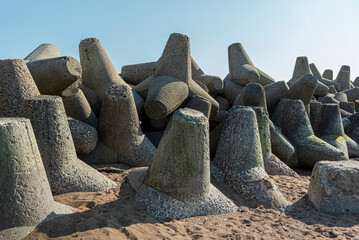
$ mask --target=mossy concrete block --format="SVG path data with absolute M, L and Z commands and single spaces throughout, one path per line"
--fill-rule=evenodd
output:
M 80 60 L 82 68 L 82 73 L 83 85 L 95 91 L 99 97 L 100 102 L 102 102 L 106 92 L 107 87 L 113 84 L 118 84 L 127 85 L 125 81 L 120 77 L 107 54 L 102 44 L 99 39 L 93 38 L 88 38 L 81 41 L 79 45 Z M 136 91 L 132 90 L 132 92 L 136 105 L 137 110 L 139 113 L 142 109 L 144 104 L 144 100 Z
M 327 161 L 321 161 L 316 164 L 313 169 L 308 192 L 308 196 L 310 200 L 315 206 L 319 210 L 323 212 L 336 213 L 359 213 L 359 163 L 356 161 L 339 161 L 335 162 Z
M 0 181 L 0 210 L 1 214 L 0 229 L 0 239 L 22 239 L 38 225 L 62 215 L 72 213 L 71 207 L 60 204 L 54 202 L 50 187 L 42 161 L 30 120 L 22 118 L 2 118 L 0 121 Z
M 155 74 L 155 71 L 157 66 L 157 62 L 146 62 L 148 63 L 143 63 L 128 65 L 123 66 L 121 69 L 121 77 L 129 84 L 136 85 L 142 82 L 142 81 Z
M 96 147 L 98 139 L 97 131 L 94 127 L 90 125 L 70 117 L 68 117 L 68 121 L 72 137 L 74 142 L 75 148 L 77 153 L 81 153 L 83 154 L 90 153 Z
M 49 58 L 53 58 L 60 57 L 60 52 L 58 48 L 54 45 L 49 43 L 45 43 L 40 45 L 26 57 L 23 59 L 26 60 L 31 61 L 45 59 Z
M 153 145 L 142 132 L 132 93 L 129 87 L 125 85 L 112 84 L 107 90 L 103 102 L 99 119 L 98 130 L 99 139 L 102 143 L 113 151 L 117 153 L 118 161 L 133 166 L 147 166 L 151 165 L 153 155 L 156 150 Z
M 57 194 L 69 192 L 78 192 L 101 191 L 116 187 L 115 183 L 100 173 L 77 158 L 75 146 L 73 140 L 65 112 L 61 97 L 57 96 L 50 96 L 43 95 L 34 97 L 25 100 L 24 105 L 24 113 L 25 117 L 29 118 L 33 127 L 39 149 L 51 187 L 52 191 Z
M 295 172 L 283 162 L 276 156 L 272 153 L 271 140 L 270 132 L 269 119 L 268 112 L 264 108 L 260 107 L 252 107 L 256 114 L 261 145 L 265 171 L 271 175 L 284 175 L 296 177 L 298 178 L 300 176 Z
M 149 87 L 145 105 L 145 109 L 147 116 L 153 119 L 160 119 L 164 118 L 176 110 L 183 102 L 188 96 L 189 92 L 187 84 L 171 76 L 166 75 L 154 78 L 151 82 Z
M 345 153 L 341 151 L 315 136 L 303 103 L 301 100 L 289 100 L 283 105 L 282 126 L 282 132 L 294 145 L 299 164 L 302 167 L 309 168 L 313 168 L 315 163 L 324 159 L 334 161 L 345 159 Z
M 239 106 L 241 107 L 232 107 L 229 111 L 226 119 L 224 123 L 216 154 L 214 159 L 214 163 L 223 174 L 219 174 L 224 176 L 223 183 L 233 190 L 239 197 L 243 198 L 246 205 L 253 207 L 261 205 L 268 207 L 276 208 L 282 211 L 288 206 L 287 202 L 274 184 L 269 178 L 264 169 L 264 167 L 260 137 L 255 112 L 249 107 Z
M 65 110 L 67 115 L 73 118 L 86 123 L 94 127 L 95 129 L 97 126 L 98 120 L 95 114 L 86 98 L 81 89 L 78 88 L 73 90 L 64 92 L 61 96 L 62 99 L 64 104 Z
M 81 78 L 82 69 L 80 64 L 75 58 L 68 56 L 52 58 L 32 61 L 28 62 L 27 66 L 41 94 L 46 95 L 58 95 L 75 82 Z
M 0 117 L 23 117 L 23 105 L 24 99 L 34 96 L 41 95 L 24 60 L 16 59 L 9 59 L 5 60 L 0 60 Z
M 184 83 L 188 84 L 189 79 L 192 79 L 191 64 L 190 41 L 189 37 L 185 35 L 177 33 L 172 33 L 169 38 L 167 42 L 164 50 L 161 57 L 158 61 L 158 64 L 155 71 L 155 77 L 166 75 L 172 76 L 174 78 L 178 79 Z

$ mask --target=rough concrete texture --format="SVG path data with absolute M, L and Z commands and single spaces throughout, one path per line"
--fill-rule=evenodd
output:
M 213 128 L 213 129 L 210 133 L 210 156 L 213 157 L 214 157 L 217 150 L 219 140 L 221 136 L 223 127 L 224 125 L 224 120 L 222 120 L 217 126 Z M 226 113 L 227 115 L 227 112 Z
M 341 113 L 342 119 L 344 119 L 351 116 L 353 114 L 351 113 L 350 113 L 342 109 L 340 109 Z
M 327 69 L 323 72 L 322 77 L 329 80 L 333 80 L 333 70 L 329 69 Z
M 24 99 L 28 97 L 40 95 L 40 93 L 28 69 L 24 60 L 14 59 L 10 59 L 6 60 L 0 60 L 0 117 L 23 117 L 23 103 Z
M 348 150 L 349 156 L 351 158 L 355 158 L 359 157 L 359 144 L 353 140 L 353 139 L 346 135 L 344 135 L 344 138 L 346 142 Z
M 123 66 L 121 70 L 121 77 L 129 84 L 136 85 L 142 82 L 142 81 L 155 74 L 155 71 L 157 66 L 157 62 L 146 62 L 148 63 L 143 63 L 128 65 Z
M 359 77 L 356 77 L 354 81 L 353 80 L 353 84 L 356 88 L 357 87 L 359 86 Z
M 259 83 L 263 86 L 265 86 L 271 84 L 275 82 L 275 79 L 270 76 L 269 75 L 265 73 L 261 70 L 257 68 L 256 68 L 260 76 L 259 82 L 257 83 Z
M 341 84 L 340 92 L 341 91 L 342 91 L 350 89 L 350 71 L 346 71 L 342 70 L 338 73 L 337 79 L 336 77 L 335 81 Z
M 345 159 L 345 153 L 339 150 L 322 140 L 315 136 L 303 103 L 301 100 L 287 100 L 284 104 L 283 108 L 282 123 L 282 131 L 285 136 L 292 142 L 295 147 L 299 165 L 305 168 L 313 168 L 314 164 L 319 161 L 322 160 L 338 161 L 339 160 Z
M 199 81 L 195 81 L 193 80 L 196 84 L 197 82 L 197 86 L 198 85 L 207 93 L 209 93 L 209 90 L 206 85 Z
M 194 95 L 196 96 L 191 97 L 189 101 L 186 106 L 186 108 L 188 108 L 196 110 L 203 113 L 207 118 L 208 119 L 210 119 L 211 106 L 211 102 L 207 99 L 200 96 Z
M 234 43 L 228 47 L 228 56 L 229 68 L 229 72 L 231 73 L 239 66 L 246 64 L 252 65 L 253 67 L 253 64 L 251 60 L 243 47 L 241 43 Z
M 102 106 L 98 126 L 98 136 L 100 141 L 106 146 L 117 153 L 118 160 L 119 162 L 134 166 L 147 166 L 151 165 L 153 155 L 156 150 L 153 145 L 142 132 L 139 121 L 134 100 L 130 88 L 125 85 L 112 84 L 114 85 L 108 87 Z
M 255 112 L 249 107 L 239 106 L 241 107 L 232 107 L 229 111 L 223 126 L 222 132 L 214 160 L 214 164 L 218 167 L 218 170 L 223 172 L 223 180 L 216 179 L 222 181 L 244 200 L 246 205 L 253 206 L 263 205 L 270 208 L 276 208 L 280 210 L 284 210 L 288 206 L 287 202 L 274 184 L 270 179 L 264 169 L 261 145 L 257 122 Z
M 234 82 L 241 85 L 245 85 L 249 83 L 255 83 L 259 82 L 260 76 L 257 70 L 253 65 L 247 64 L 243 64 L 234 69 L 231 73 L 232 78 L 232 82 Z
M 258 106 L 267 109 L 266 98 L 264 89 L 260 84 L 256 83 L 248 83 L 243 89 L 240 95 L 238 95 L 233 105 L 236 106 L 240 105 L 245 106 Z
M 198 85 L 195 81 L 191 80 L 189 82 L 188 88 L 189 86 L 189 97 L 192 97 L 196 95 L 200 96 L 207 99 L 211 102 L 212 106 L 211 107 L 211 118 L 213 117 L 217 114 L 219 110 L 219 106 L 218 102 Z
M 101 108 L 101 101 L 98 96 L 96 92 L 85 86 L 81 84 L 79 87 L 85 96 L 91 108 L 92 109 L 96 116 L 98 116 Z
M 284 175 L 291 176 L 299 178 L 299 175 L 289 167 L 276 156 L 272 152 L 271 142 L 271 138 L 268 112 L 262 107 L 252 107 L 256 114 L 260 139 L 261 146 L 264 166 L 266 173 L 273 175 Z
M 115 83 L 120 84 L 127 85 L 125 82 L 118 74 L 106 52 L 102 44 L 99 39 L 93 38 L 88 38 L 81 41 L 79 45 L 80 60 L 82 68 L 82 73 L 83 85 L 95 91 L 99 97 L 101 103 L 104 97 L 107 87 Z M 136 91 L 132 90 L 132 93 L 135 100 L 137 111 L 140 112 L 144 104 L 144 100 Z
M 189 89 L 187 84 L 169 75 L 165 75 L 154 78 L 151 82 L 149 87 L 145 105 L 145 109 L 147 116 L 153 119 L 160 119 L 164 118 L 176 110 L 183 102 L 187 98 L 189 93 Z
M 224 85 L 224 86 L 221 92 L 221 96 L 222 96 L 228 100 L 231 105 L 233 105 L 234 102 L 237 97 L 242 91 L 244 87 L 245 86 L 242 86 L 233 82 L 226 80 L 223 81 Z
M 60 57 L 60 52 L 58 48 L 54 45 L 47 43 L 40 45 L 26 57 L 23 59 L 26 60 L 31 61 L 44 59 L 49 58 L 53 58 Z
M 308 197 L 318 210 L 325 212 L 336 213 L 359 213 L 359 162 L 355 161 L 339 161 L 335 162 L 327 161 L 321 161 L 316 164 L 313 170 L 308 191 Z
M 70 117 L 68 117 L 68 121 L 72 137 L 74 142 L 75 148 L 77 153 L 81 153 L 84 154 L 89 153 L 94 150 L 97 144 L 98 138 L 96 128 L 90 125 Z
M 310 106 L 309 117 L 311 125 L 316 136 L 316 130 L 317 122 L 320 118 L 321 109 L 322 105 L 322 103 L 318 101 L 315 101 L 311 100 L 310 102 Z
M 82 90 L 78 88 L 70 91 L 65 91 L 61 96 L 65 109 L 67 115 L 78 120 L 86 123 L 96 128 L 98 122 L 97 118 L 85 96 L 82 91 Z
M 101 191 L 115 187 L 115 183 L 77 158 L 75 147 L 61 98 L 57 96 L 49 96 L 43 95 L 26 99 L 24 103 L 24 115 L 31 120 L 34 130 L 40 152 L 50 184 L 52 191 L 57 194 L 69 192 L 78 192 Z
M 78 158 L 82 160 L 88 164 L 110 164 L 117 163 L 117 153 L 116 153 L 104 145 L 99 141 L 98 141 L 95 148 L 90 153 L 86 154 L 84 154 L 78 153 Z
M 354 114 L 355 112 L 355 103 L 351 102 L 340 102 L 339 105 L 340 109 L 342 109 L 350 113 Z
M 312 73 L 309 66 L 308 58 L 305 56 L 299 56 L 301 57 L 297 57 L 293 73 L 292 77 L 293 78 L 288 81 L 288 84 L 292 84 L 302 77 L 303 76 L 308 74 L 312 74 Z
M 172 33 L 169 38 L 167 42 L 164 50 L 162 55 L 158 61 L 158 64 L 155 73 L 155 77 L 166 75 L 173 76 L 171 77 L 176 78 L 185 83 L 188 84 L 189 80 L 192 79 L 191 66 L 191 62 L 192 60 L 190 50 L 190 40 L 188 36 L 182 34 L 176 33 Z
M 354 101 L 359 99 L 359 88 L 357 87 L 354 88 L 342 91 L 343 94 L 344 92 L 347 96 L 348 101 L 350 102 L 354 102 Z
M 136 201 L 145 204 L 147 211 L 152 215 L 156 217 L 163 218 L 169 217 L 179 219 L 194 216 L 225 213 L 234 212 L 237 208 L 235 205 L 210 183 L 209 135 L 208 130 L 208 119 L 201 113 L 195 110 L 185 108 L 179 110 L 174 113 L 171 121 L 167 128 L 154 157 L 152 166 L 149 171 L 149 175 L 145 185 L 143 185 L 136 196 Z M 143 177 L 143 173 L 138 175 Z
M 61 57 L 54 58 L 37 60 L 28 62 L 27 66 L 41 94 L 46 95 L 55 95 L 59 94 L 79 79 L 81 78 L 82 69 L 80 64 L 74 57 L 65 56 Z
M 171 116 L 172 118 L 172 114 L 169 115 L 164 118 L 160 119 L 156 120 L 158 119 L 153 119 L 149 118 L 149 122 L 151 126 L 154 130 L 163 130 L 167 127 L 168 121 L 169 123 Z
M 287 98 L 294 99 L 299 99 L 303 101 L 304 105 L 308 105 L 313 95 L 318 84 L 318 82 L 314 76 L 310 74 L 307 74 L 302 76 L 291 85 L 289 91 L 287 95 Z
M 212 96 L 216 96 L 223 88 L 223 82 L 221 78 L 217 76 L 202 74 L 203 75 L 198 75 L 193 78 L 194 81 L 203 83 L 208 89 L 208 93 Z
M 273 113 L 274 110 L 281 98 L 283 98 L 288 94 L 289 88 L 287 84 L 283 81 L 279 81 L 265 86 L 264 88 L 266 100 L 267 109 L 270 114 Z
M 2 118 L 0 121 L 0 173 L 0 210 L 1 214 L 0 229 L 0 239 L 22 239 L 38 225 L 59 216 L 72 213 L 71 207 L 60 204 L 54 202 L 49 184 L 31 124 L 28 119 L 20 118 Z
M 128 176 L 129 183 L 136 192 L 139 192 L 141 187 L 144 183 L 147 175 L 148 175 L 148 171 L 149 167 L 136 167 L 138 168 L 133 168 Z
M 282 161 L 291 168 L 298 167 L 298 161 L 296 157 L 295 150 L 293 146 L 289 141 L 275 125 L 269 119 L 270 134 L 270 138 L 271 142 L 272 152 Z
M 340 102 L 333 97 L 335 96 L 326 95 L 328 96 L 326 96 L 319 98 L 318 97 L 318 101 L 324 104 L 326 103 L 330 103 L 339 104 Z
M 317 86 L 315 90 L 314 95 L 316 97 L 320 97 L 324 96 L 328 93 L 329 89 L 329 87 L 322 83 L 323 82 L 317 81 Z
M 230 104 L 228 100 L 225 98 L 219 95 L 219 97 L 218 95 L 215 99 L 219 104 L 219 110 L 222 111 L 226 111 L 230 108 Z
M 347 144 L 344 135 L 345 135 L 341 117 L 339 108 L 338 104 L 323 104 L 320 111 L 318 120 L 314 128 L 317 130 L 315 132 L 318 137 L 340 150 L 344 153 L 347 159 L 349 158 Z
M 348 102 L 348 99 L 346 94 L 342 92 L 338 92 L 340 93 L 336 93 L 334 97 L 335 99 L 341 102 Z

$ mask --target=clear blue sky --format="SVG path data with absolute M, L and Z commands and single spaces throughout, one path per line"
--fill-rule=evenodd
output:
M 104 46 L 114 65 L 119 72 L 124 65 L 157 60 L 160 56 L 171 32 L 178 32 L 190 36 L 192 55 L 205 73 L 224 78 L 228 71 L 227 47 L 234 42 L 241 42 L 255 65 L 277 80 L 287 80 L 291 78 L 296 56 L 307 56 L 310 62 L 315 62 L 321 72 L 328 68 L 333 69 L 335 77 L 341 65 L 351 65 L 351 79 L 359 75 L 359 1 L 353 0 L 254 0 L 204 1 L 188 0 L 98 1 L 87 1 L 65 0 L 58 1 L 0 0 L 0 59 L 11 58 L 24 58 L 41 43 L 52 43 L 58 47 L 62 55 L 70 55 L 79 59 L 78 46 L 81 39 L 92 37 L 99 38 Z

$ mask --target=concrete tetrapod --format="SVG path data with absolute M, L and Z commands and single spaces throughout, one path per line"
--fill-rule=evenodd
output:
M 155 77 L 166 75 L 172 76 L 172 77 L 177 79 L 187 84 L 191 78 L 192 80 L 191 64 L 190 41 L 189 37 L 185 35 L 177 33 L 172 33 L 169 38 L 167 42 L 163 52 L 159 60 L 158 59 L 158 64 L 155 71 Z
M 52 191 L 57 194 L 69 192 L 81 192 L 100 191 L 107 190 L 116 186 L 115 183 L 100 173 L 77 158 L 76 152 L 61 97 L 57 96 L 52 96 L 43 95 L 32 97 L 25 100 L 24 105 L 24 115 L 31 120 L 40 152 L 50 184 Z
M 26 60 L 31 61 L 44 59 L 51 58 L 60 57 L 60 52 L 58 48 L 54 45 L 47 43 L 40 45 L 26 57 L 23 59 Z
M 322 77 L 325 78 L 329 80 L 333 80 L 333 70 L 329 69 L 327 69 L 323 72 Z
M 345 134 L 340 113 L 339 106 L 338 104 L 328 103 L 330 104 L 322 104 L 321 109 L 319 114 L 319 118 L 315 125 L 316 132 L 316 136 L 317 136 L 328 143 L 345 153 L 346 159 L 350 158 L 348 154 L 348 149 L 346 141 L 344 137 Z
M 345 159 L 345 153 L 341 151 L 329 144 L 315 136 L 303 103 L 301 100 L 290 100 L 288 98 L 283 107 L 282 124 L 282 131 L 285 136 L 292 142 L 295 147 L 299 165 L 305 168 L 313 168 L 314 164 L 319 161 L 322 160 L 338 161 L 339 160 Z
M 336 79 L 334 80 L 337 82 L 341 84 L 341 88 L 338 90 L 342 91 L 350 89 L 350 71 L 340 70 Z
M 264 108 L 260 107 L 252 107 L 256 114 L 257 121 L 260 139 L 261 146 L 264 165 L 265 170 L 267 174 L 274 175 L 285 175 L 294 177 L 299 178 L 299 175 L 289 167 L 282 161 L 276 156 L 272 153 L 270 132 L 268 112 Z
M 230 76 L 229 80 L 230 80 L 239 84 L 246 84 L 250 82 L 257 82 L 263 86 L 270 84 L 276 81 L 271 77 L 259 69 L 255 67 L 250 59 L 241 43 L 233 43 L 228 48 L 228 54 L 229 70 Z
M 216 188 L 210 182 L 210 167 L 209 144 L 208 119 L 201 113 L 195 110 L 185 108 L 175 112 L 163 136 L 155 155 L 153 159 L 153 163 L 149 171 L 147 180 L 142 186 L 136 196 L 136 201 L 145 204 L 148 212 L 155 217 L 164 218 L 169 217 L 179 219 L 188 217 L 227 213 L 234 212 L 237 208 L 234 203 L 225 196 Z
M 244 87 L 240 85 L 230 81 L 226 80 L 223 81 L 224 86 L 220 94 L 229 101 L 229 102 L 232 106 L 234 102 L 238 95 L 242 92 Z
M 129 84 L 136 85 L 142 82 L 142 81 L 155 74 L 155 71 L 157 66 L 157 62 L 146 62 L 148 63 L 143 63 L 127 65 L 123 66 L 121 70 L 121 77 Z
M 308 105 L 313 95 L 318 84 L 317 80 L 314 76 L 310 74 L 306 74 L 301 77 L 291 85 L 289 91 L 287 95 L 287 98 L 294 99 L 299 99 L 303 101 L 304 105 Z
M 99 97 L 101 103 L 104 97 L 107 87 L 115 83 L 120 84 L 127 85 L 126 83 L 118 74 L 106 52 L 102 44 L 99 39 L 93 38 L 88 38 L 81 41 L 79 45 L 80 60 L 82 68 L 82 74 L 83 84 L 87 87 L 95 91 Z M 132 90 L 132 92 L 136 105 L 137 111 L 140 112 L 144 104 L 144 100 L 136 91 Z
M 318 81 L 324 84 L 329 87 L 329 86 L 333 86 L 337 89 L 335 90 L 340 90 L 341 86 L 341 84 L 331 80 L 325 78 L 321 76 L 319 71 L 314 63 L 309 64 L 311 71 Z
M 196 96 L 191 97 L 191 98 L 187 104 L 186 107 L 187 108 L 193 109 L 202 112 L 209 120 L 210 116 L 211 108 L 211 104 L 209 100 L 200 96 L 194 95 Z
M 86 98 L 81 89 L 78 88 L 70 91 L 65 91 L 61 96 L 65 109 L 67 115 L 73 118 L 86 123 L 96 128 L 97 126 L 98 120 Z
M 232 107 L 229 111 L 223 126 L 222 134 L 219 141 L 218 146 L 214 160 L 213 176 L 217 182 L 225 184 L 237 194 L 239 198 L 243 200 L 243 204 L 253 208 L 263 204 L 265 208 L 275 208 L 283 212 L 287 208 L 288 203 L 282 195 L 274 183 L 269 177 L 265 171 L 264 166 L 258 126 L 255 113 L 250 107 L 238 106 L 240 107 Z
M 266 100 L 267 109 L 270 115 L 274 110 L 281 98 L 282 98 L 286 97 L 287 93 L 288 93 L 289 89 L 288 85 L 283 81 L 279 81 L 265 86 L 264 88 Z
M 6 60 L 0 60 L 0 117 L 23 117 L 23 103 L 24 99 L 28 97 L 40 95 L 40 93 L 28 69 L 24 60 L 14 59 L 10 59 Z
M 103 102 L 99 119 L 98 130 L 98 135 L 99 139 L 102 143 L 113 151 L 117 153 L 118 161 L 133 166 L 147 166 L 151 165 L 153 156 L 156 150 L 156 149 L 146 136 L 142 132 L 134 100 L 130 88 L 124 85 L 113 84 L 106 89 L 106 94 Z
M 347 90 L 342 91 L 343 94 L 344 92 L 347 96 L 347 100 L 350 102 L 353 102 L 358 99 L 359 99 L 359 89 L 358 87 L 354 87 L 356 88 L 352 88 Z
M 74 142 L 75 148 L 77 153 L 87 154 L 94 150 L 97 144 L 98 138 L 97 131 L 95 130 L 97 129 L 92 126 L 83 122 L 70 117 L 68 117 L 68 121 L 72 137 Z
M 295 82 L 303 76 L 308 74 L 312 74 L 312 73 L 309 66 L 308 58 L 305 56 L 300 56 L 296 58 L 296 61 L 292 77 L 287 83 L 289 86 Z
M 41 94 L 46 95 L 55 95 L 59 94 L 75 82 L 81 77 L 82 69 L 80 64 L 75 58 L 66 56 L 56 58 L 44 59 L 33 61 L 28 62 L 27 65 Z
M 189 93 L 189 89 L 187 84 L 175 78 L 168 75 L 165 75 L 154 78 L 151 82 L 149 87 L 145 105 L 145 109 L 147 116 L 153 119 L 160 119 L 164 118 L 176 110 L 187 98 Z
M 223 82 L 221 78 L 217 76 L 203 74 L 201 75 L 196 76 L 192 79 L 196 81 L 196 82 L 200 82 L 204 84 L 205 84 L 209 91 L 208 90 L 209 95 L 214 96 L 216 96 L 223 88 Z
M 13 240 L 23 239 L 27 235 L 38 225 L 62 215 L 72 213 L 71 208 L 67 206 L 54 201 L 49 184 L 36 141 L 34 133 L 29 120 L 22 118 L 2 118 L 0 121 L 0 208 L 1 215 L 0 226 L 0 239 Z

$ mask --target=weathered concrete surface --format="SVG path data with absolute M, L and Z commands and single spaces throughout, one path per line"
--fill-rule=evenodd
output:
M 215 115 L 218 113 L 219 109 L 219 105 L 218 102 L 198 85 L 195 81 L 191 80 L 189 82 L 188 88 L 189 86 L 189 97 L 192 97 L 196 95 L 200 96 L 207 99 L 211 102 L 212 106 L 211 107 L 211 118 L 216 116 Z
M 116 153 L 104 145 L 99 141 L 98 141 L 95 148 L 90 153 L 86 154 L 77 153 L 78 157 L 78 158 L 82 160 L 88 164 L 110 164 L 117 163 L 117 153 Z
M 342 91 L 350 89 L 350 71 L 340 70 L 336 79 L 334 80 L 337 82 L 341 84 L 340 92 L 341 91 Z
M 102 44 L 99 39 L 93 38 L 88 38 L 81 41 L 79 45 L 80 59 L 81 64 L 82 68 L 82 73 L 83 85 L 95 91 L 99 97 L 100 103 L 103 100 L 107 87 L 115 83 L 120 84 L 127 85 L 126 83 L 118 74 L 106 52 Z M 136 91 L 132 90 L 132 93 L 135 100 L 137 111 L 140 112 L 144 104 L 144 100 Z
M 322 103 L 318 101 L 315 101 L 311 100 L 310 102 L 310 106 L 309 117 L 311 125 L 315 134 L 317 134 L 317 128 L 316 130 L 317 123 L 320 119 L 320 115 L 321 111 Z
M 284 99 L 286 100 L 283 107 L 282 124 L 282 131 L 285 136 L 292 142 L 296 150 L 296 154 L 298 159 L 299 165 L 306 168 L 313 168 L 314 164 L 319 161 L 324 160 L 336 161 L 340 160 L 345 159 L 345 154 L 341 151 L 315 136 L 303 103 L 301 100 L 294 100 Z
M 245 106 L 258 106 L 267 109 L 266 98 L 264 89 L 260 84 L 256 83 L 248 83 L 243 89 L 240 95 L 238 95 L 233 105 L 236 106 L 240 105 Z
M 24 60 L 16 59 L 9 59 L 5 60 L 0 60 L 0 117 L 23 117 L 23 103 L 24 99 L 33 96 L 41 95 L 33 79 L 31 74 L 28 69 Z
M 157 66 L 157 62 L 146 62 L 148 63 L 143 63 L 128 65 L 123 66 L 121 70 L 121 77 L 129 84 L 136 85 L 140 83 L 147 78 L 155 74 L 155 71 Z
M 244 86 L 242 86 L 233 82 L 226 80 L 223 81 L 224 85 L 224 86 L 221 92 L 221 96 L 222 96 L 228 100 L 231 105 L 233 105 L 234 102 L 237 97 L 243 90 Z
M 60 204 L 54 202 L 50 187 L 42 161 L 30 120 L 22 118 L 2 118 L 0 121 L 0 208 L 1 215 L 0 228 L 0 239 L 22 239 L 38 225 L 62 215 L 73 213 L 70 207 Z
M 272 153 L 270 128 L 268 112 L 262 107 L 252 107 L 256 114 L 260 139 L 261 146 L 264 165 L 265 170 L 267 174 L 274 175 L 284 175 L 291 176 L 299 178 L 299 175 L 278 158 L 277 156 Z
M 336 90 L 339 90 L 341 88 L 341 84 L 331 80 L 325 78 L 321 76 L 320 72 L 319 71 L 313 62 L 309 66 L 311 71 L 318 81 L 329 87 L 332 86 L 334 86 Z M 322 95 L 325 91 L 326 90 L 322 87 L 323 92 L 322 93 L 321 95 L 323 96 L 326 94 Z M 329 92 L 329 89 L 328 90 Z
M 355 161 L 339 161 L 335 162 L 327 161 L 320 161 L 314 166 L 308 191 L 308 197 L 318 210 L 325 212 L 336 213 L 359 213 L 359 162 Z
M 325 78 L 329 80 L 333 80 L 333 70 L 329 69 L 326 69 L 323 73 L 322 75 L 324 79 Z
M 288 85 L 283 81 L 279 81 L 265 86 L 264 88 L 266 100 L 267 109 L 270 114 L 274 112 L 275 108 L 280 100 L 280 99 L 285 97 L 288 93 L 289 89 Z
M 97 118 L 90 105 L 82 91 L 82 90 L 77 88 L 71 91 L 67 91 L 62 94 L 61 97 L 62 98 L 65 109 L 67 115 L 73 118 L 86 123 L 96 128 L 98 122 Z
M 91 108 L 94 112 L 96 116 L 98 116 L 100 112 L 102 102 L 99 98 L 96 92 L 93 90 L 87 87 L 82 84 L 79 87 L 85 96 Z
M 208 130 L 208 120 L 203 114 L 198 111 L 186 108 L 178 110 L 174 113 L 171 121 L 167 128 L 154 157 L 152 165 L 149 171 L 149 175 L 145 185 L 143 185 L 136 196 L 136 201 L 145 204 L 148 212 L 155 217 L 164 218 L 169 217 L 177 219 L 194 216 L 225 213 L 236 211 L 237 207 L 210 183 L 209 135 Z
M 98 126 L 98 136 L 100 141 L 106 146 L 117 153 L 118 160 L 119 162 L 134 166 L 151 166 L 153 154 L 157 151 L 153 145 L 142 132 L 139 121 L 133 96 L 130 88 L 125 85 L 112 84 L 114 85 L 108 87 L 102 106 Z
M 133 89 L 145 99 L 147 98 L 148 90 L 151 83 L 154 78 L 155 80 L 155 77 L 153 75 L 149 77 L 144 80 L 140 83 L 133 87 Z
M 303 76 L 308 74 L 312 74 L 312 73 L 309 66 L 308 58 L 305 56 L 300 56 L 298 57 L 297 57 L 293 73 L 292 78 L 286 83 L 289 85 L 293 84 L 295 82 Z
M 31 61 L 44 59 L 49 58 L 61 57 L 60 56 L 60 52 L 58 48 L 54 45 L 47 43 L 40 45 L 26 57 L 23 59 L 26 60 Z
M 191 97 L 189 101 L 186 106 L 186 108 L 188 108 L 196 110 L 203 113 L 207 118 L 208 119 L 210 119 L 211 107 L 211 102 L 207 99 L 200 96 L 194 95 L 196 96 Z
M 151 82 L 149 87 L 145 105 L 145 109 L 147 116 L 153 119 L 160 119 L 164 118 L 176 110 L 183 102 L 188 97 L 189 93 L 189 89 L 187 84 L 173 77 L 166 75 L 154 78 Z
M 97 144 L 98 138 L 96 128 L 90 125 L 70 117 L 68 117 L 68 121 L 72 137 L 74 142 L 75 148 L 77 153 L 87 154 L 94 150 Z
M 276 208 L 283 211 L 288 206 L 287 202 L 274 184 L 270 179 L 264 169 L 263 159 L 257 122 L 255 112 L 249 107 L 239 106 L 241 107 L 232 107 L 229 111 L 223 126 L 222 132 L 214 160 L 214 164 L 218 167 L 218 171 L 223 172 L 223 179 L 215 179 L 219 182 L 222 182 L 232 189 L 237 194 L 244 199 L 245 204 L 251 207 L 262 205 L 268 208 Z
M 27 66 L 41 94 L 46 95 L 58 95 L 75 82 L 81 78 L 82 69 L 80 63 L 73 57 L 66 56 L 62 57 L 46 59 L 31 61 L 27 63 Z
M 354 101 L 359 99 L 359 89 L 358 87 L 354 87 L 356 88 L 352 88 L 347 90 L 342 91 L 343 94 L 344 92 L 347 96 L 348 101 L 350 102 L 354 102 Z
M 308 105 L 313 95 L 318 84 L 318 82 L 314 76 L 310 74 L 307 74 L 302 76 L 291 85 L 289 91 L 287 95 L 287 98 L 294 99 L 299 99 L 303 101 L 304 105 Z
M 192 79 L 191 64 L 190 41 L 189 37 L 185 35 L 177 33 L 172 33 L 169 38 L 167 42 L 164 50 L 162 55 L 158 61 L 158 64 L 155 71 L 155 77 L 166 75 L 173 76 L 171 77 L 176 78 L 185 83 L 188 84 L 189 80 Z
M 24 105 L 24 115 L 31 120 L 39 149 L 51 187 L 52 191 L 57 194 L 69 192 L 78 192 L 101 191 L 116 187 L 115 183 L 100 173 L 77 158 L 75 147 L 65 112 L 61 97 L 57 96 L 50 96 L 43 95 L 32 97 L 25 100 Z
M 223 88 L 223 82 L 221 78 L 217 76 L 202 74 L 203 75 L 199 75 L 193 78 L 194 81 L 198 82 L 198 81 L 204 84 L 205 84 L 208 89 L 208 93 L 212 96 L 216 96 Z

